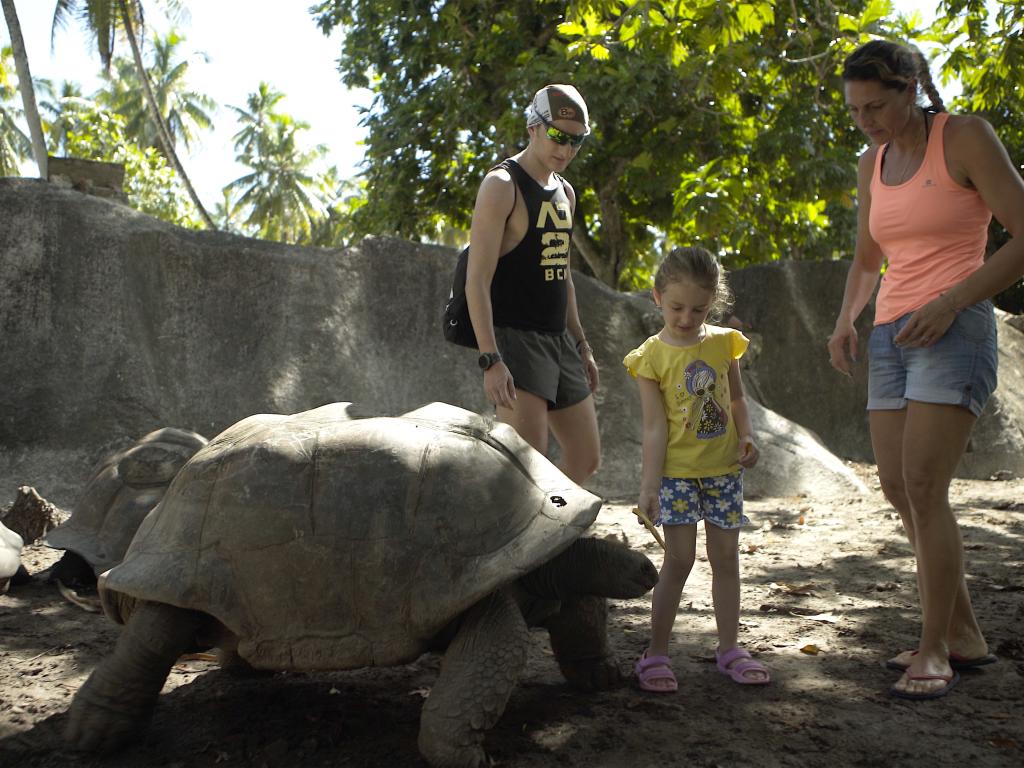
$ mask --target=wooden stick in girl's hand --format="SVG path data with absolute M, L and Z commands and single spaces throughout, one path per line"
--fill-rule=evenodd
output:
M 665 543 L 657 529 L 649 518 L 643 513 L 639 507 L 634 507 L 632 511 L 652 534 L 663 550 L 667 549 Z

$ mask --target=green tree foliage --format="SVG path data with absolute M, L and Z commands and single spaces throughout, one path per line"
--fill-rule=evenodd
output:
M 191 89 L 187 81 L 189 62 L 179 58 L 179 48 L 186 40 L 173 29 L 165 36 L 153 35 L 149 46 L 147 70 L 155 99 L 173 141 L 191 149 L 199 132 L 209 129 L 212 125 L 212 113 L 216 108 L 216 102 L 208 96 Z M 133 59 L 115 57 L 112 62 L 112 73 L 107 73 L 109 88 L 96 95 L 99 103 L 126 117 L 126 134 L 140 146 L 160 149 L 159 132 L 149 111 Z
M 105 110 L 95 103 L 79 97 L 69 97 L 59 100 L 59 116 L 66 129 L 65 152 L 67 156 L 93 160 L 121 163 L 125 166 L 125 193 L 129 204 L 138 210 L 178 225 L 195 228 L 201 225 L 192 204 L 163 155 L 151 147 L 141 148 L 126 138 L 124 117 Z
M 539 0 L 327 0 L 311 8 L 322 30 L 345 29 L 339 68 L 346 85 L 373 89 L 374 100 L 365 113 L 367 204 L 353 214 L 356 229 L 432 238 L 440 222 L 467 227 L 478 182 L 493 163 L 523 146 L 525 138 L 522 110 L 535 89 L 546 82 L 575 82 L 591 105 L 595 132 L 568 173 L 581 196 L 573 243 L 595 275 L 614 287 L 645 285 L 660 249 L 676 243 L 703 243 L 732 266 L 783 258 L 830 258 L 850 254 L 854 240 L 855 159 L 866 143 L 846 114 L 839 73 L 844 56 L 870 37 L 904 37 L 908 27 L 886 0 L 814 0 L 723 2 L 716 0 Z M 985 27 L 984 0 L 946 0 L 942 45 L 961 47 L 948 64 L 954 73 L 963 73 L 973 109 L 1004 110 L 1002 123 L 1021 126 L 1019 0 L 1001 3 L 995 31 Z M 1021 137 L 1002 132 L 1012 153 Z
M 330 0 L 312 8 L 322 30 L 344 27 L 346 34 L 339 65 L 346 85 L 372 88 L 376 98 L 363 119 L 368 127 L 365 176 L 369 200 L 354 216 L 359 229 L 425 237 L 436 230 L 439 217 L 459 227 L 467 226 L 478 182 L 493 163 L 522 146 L 526 135 L 522 110 L 537 87 L 548 82 L 575 82 L 591 105 L 595 133 L 571 168 L 570 177 L 581 194 L 574 242 L 592 271 L 611 286 L 643 283 L 658 248 L 669 242 L 702 242 L 734 265 L 779 258 L 829 257 L 847 251 L 852 240 L 855 155 L 864 142 L 845 115 L 836 70 L 846 50 L 832 41 L 878 29 L 888 3 L 847 2 L 842 13 L 828 0 L 744 3 L 607 0 L 590 2 Z
M 18 175 L 20 163 L 31 157 L 32 153 L 31 141 L 18 124 L 23 112 L 16 104 L 18 97 L 17 87 L 15 83 L 13 54 L 10 46 L 0 48 L 0 176 Z
M 326 148 L 320 145 L 308 150 L 301 148 L 300 135 L 309 125 L 275 109 L 284 96 L 265 83 L 260 83 L 256 92 L 250 94 L 245 107 L 231 106 L 242 127 L 234 137 L 237 161 L 251 169 L 249 173 L 231 182 L 225 189 L 225 193 L 238 193 L 231 215 L 243 214 L 245 229 L 261 238 L 293 243 L 305 243 L 310 241 L 319 216 L 323 214 L 322 192 L 323 182 L 311 169 L 326 156 Z
M 943 78 L 957 77 L 964 88 L 953 104 L 954 110 L 972 112 L 982 115 L 992 124 L 1020 172 L 1024 175 L 1024 95 L 1021 88 L 1024 65 L 1024 0 L 1005 0 L 995 5 L 994 16 L 992 5 L 981 0 L 947 0 L 939 6 L 940 14 L 924 39 L 938 45 L 946 54 L 940 70 Z M 996 303 L 1004 309 L 1018 313 L 1024 312 L 1024 280 L 996 297 Z M 994 220 L 990 230 L 989 250 L 994 251 L 1008 240 L 1009 234 Z
M 357 180 L 339 178 L 337 168 L 331 167 L 323 176 L 321 182 L 321 197 L 324 202 L 324 212 L 313 220 L 309 244 L 324 247 L 346 247 L 359 237 L 353 222 L 354 214 L 367 202 L 365 184 Z
M 58 86 L 48 79 L 39 79 L 35 85 L 40 94 L 39 109 L 43 116 L 43 121 L 46 133 L 49 154 L 56 156 L 66 154 L 68 124 L 65 119 L 65 113 L 69 111 L 69 104 L 83 97 L 80 85 L 72 81 L 64 81 Z

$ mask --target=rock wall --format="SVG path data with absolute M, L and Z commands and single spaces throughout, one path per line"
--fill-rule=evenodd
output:
M 239 419 L 258 412 L 290 413 L 345 399 L 369 413 L 399 414 L 434 400 L 488 413 L 473 352 L 443 342 L 438 324 L 456 254 L 450 249 L 374 237 L 346 250 L 293 247 L 224 234 L 183 230 L 107 201 L 33 180 L 0 178 L 0 422 L 0 500 L 22 485 L 34 485 L 47 498 L 69 504 L 97 459 L 155 429 L 175 426 L 211 437 Z M 763 463 L 747 475 L 752 496 L 859 490 L 857 479 L 814 436 L 844 457 L 868 459 L 861 373 L 850 383 L 829 369 L 823 345 L 841 296 L 845 265 L 801 263 L 746 269 L 733 275 L 740 317 L 752 324 L 761 352 L 745 373 L 764 408 L 753 409 L 764 450 Z M 603 374 L 597 397 L 604 465 L 590 486 L 604 495 L 629 496 L 635 493 L 640 461 L 640 411 L 635 385 L 620 363 L 624 354 L 656 329 L 657 317 L 648 297 L 616 293 L 595 280 L 576 275 L 581 313 Z M 994 408 L 992 455 L 1020 439 L 1020 413 L 1009 401 Z M 992 464 L 981 462 L 971 470 L 986 473 Z

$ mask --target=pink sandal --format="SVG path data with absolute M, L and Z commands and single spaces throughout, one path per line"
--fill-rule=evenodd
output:
M 640 688 L 645 691 L 659 693 L 671 693 L 678 690 L 678 684 L 670 665 L 670 659 L 666 656 L 660 655 L 647 657 L 646 650 L 634 667 L 637 676 Z M 668 684 L 656 685 L 653 681 L 666 681 Z
M 736 647 L 720 656 L 717 650 L 715 654 L 718 671 L 728 675 L 735 682 L 739 684 L 756 685 L 761 685 L 770 683 L 770 674 L 764 665 L 754 659 L 744 648 Z M 751 678 L 746 675 L 752 672 L 763 672 L 764 678 Z

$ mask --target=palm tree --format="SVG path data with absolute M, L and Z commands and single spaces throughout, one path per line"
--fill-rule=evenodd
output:
M 70 81 L 62 81 L 59 88 L 49 79 L 39 79 L 36 84 L 41 94 L 39 105 L 41 113 L 45 116 L 44 125 L 49 147 L 52 155 L 66 154 L 67 137 L 69 125 L 68 113 L 77 109 L 85 108 L 93 102 L 83 98 L 80 84 Z
M 201 218 L 208 228 L 216 229 L 214 222 L 200 200 L 176 153 L 172 136 L 162 116 L 143 61 L 136 28 L 144 29 L 144 14 L 141 0 L 57 0 L 52 27 L 52 35 L 56 35 L 56 30 L 65 25 L 69 16 L 77 16 L 96 40 L 98 52 L 105 71 L 110 69 L 117 31 L 123 31 L 131 48 L 138 76 L 156 130 L 161 151 L 168 160 L 183 183 Z M 178 0 L 164 0 L 173 11 L 181 6 Z M 6 3 L 14 0 L 2 0 Z
M 13 57 L 12 50 L 9 46 L 0 49 L 0 176 L 17 175 L 20 163 L 32 155 L 31 141 L 18 126 L 17 121 L 22 115 L 22 111 L 11 104 L 16 94 L 16 90 L 9 75 L 13 66 Z
M 11 40 L 20 90 L 24 108 L 24 115 L 29 125 L 32 149 L 41 178 L 47 178 L 47 155 L 41 121 L 36 103 L 30 70 L 19 21 L 13 0 L 0 0 L 4 13 Z
M 261 80 L 256 91 L 247 96 L 246 108 L 228 105 L 234 111 L 242 128 L 233 136 L 235 149 L 240 160 L 247 164 L 260 154 L 259 144 L 269 133 L 276 114 L 275 108 L 285 95 Z
M 306 152 L 298 147 L 297 135 L 310 126 L 273 109 L 283 96 L 262 82 L 257 91 L 249 95 L 246 109 L 232 106 L 243 126 L 235 136 L 236 160 L 252 169 L 251 173 L 234 180 L 225 187 L 225 194 L 240 193 L 234 204 L 232 213 L 247 212 L 245 223 L 262 238 L 294 243 L 309 242 L 316 218 L 322 213 L 323 205 L 319 195 L 322 183 L 308 169 L 327 153 L 323 145 Z
M 358 181 L 354 179 L 342 179 L 336 167 L 331 166 L 321 177 L 321 195 L 325 203 L 325 213 L 316 218 L 310 238 L 310 244 L 325 247 L 345 247 L 353 241 L 357 234 L 353 224 L 353 213 L 365 204 L 366 198 L 365 181 Z
M 216 109 L 216 104 L 209 96 L 188 89 L 186 79 L 189 62 L 177 59 L 177 49 L 185 39 L 173 30 L 164 37 L 155 34 L 152 39 L 149 73 L 158 106 L 176 146 L 179 141 L 187 149 L 191 148 L 199 130 L 208 129 L 212 124 L 211 112 Z M 159 131 L 149 113 L 133 61 L 118 58 L 113 60 L 116 76 L 108 76 L 110 90 L 97 93 L 97 100 L 126 118 L 126 131 L 142 147 L 151 146 L 160 150 Z
M 213 214 L 214 218 L 221 230 L 227 232 L 235 234 L 241 234 L 241 230 L 236 224 L 236 219 L 238 212 L 230 187 L 226 187 L 222 189 L 222 199 L 215 206 Z

